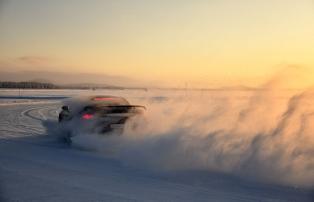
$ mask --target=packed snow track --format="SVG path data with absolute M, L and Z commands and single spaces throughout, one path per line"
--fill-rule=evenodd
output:
M 311 190 L 273 185 L 260 184 L 241 180 L 234 177 L 199 171 L 157 172 L 142 168 L 131 167 L 119 160 L 101 153 L 80 150 L 72 148 L 48 135 L 43 125 L 44 121 L 56 121 L 60 103 L 56 101 L 45 102 L 2 104 L 0 108 L 0 201 L 34 201 L 38 202 L 47 201 L 163 201 L 310 201 L 314 200 Z

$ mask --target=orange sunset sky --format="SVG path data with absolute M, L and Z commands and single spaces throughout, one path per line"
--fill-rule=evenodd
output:
M 193 87 L 207 87 L 223 85 L 243 85 L 256 86 L 272 75 L 288 66 L 298 67 L 304 71 L 306 76 L 299 79 L 302 84 L 311 82 L 314 77 L 314 36 L 314 0 L 308 0 L 153 0 L 34 0 L 0 0 L 0 71 L 43 71 L 89 73 L 113 75 L 126 77 L 141 81 L 146 84 L 152 81 L 166 86 L 181 87 L 187 83 Z

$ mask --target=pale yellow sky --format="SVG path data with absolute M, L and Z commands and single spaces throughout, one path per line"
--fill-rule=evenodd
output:
M 308 75 L 314 74 L 314 0 L 197 0 L 193 1 L 183 0 L 157 1 L 141 0 L 97 0 L 86 1 L 82 0 L 30 0 L 26 1 L 12 0 L 4 0 L 0 5 L 0 26 L 1 31 L 0 40 L 0 70 L 35 70 L 73 72 L 100 73 L 124 76 L 145 81 L 156 81 L 170 86 L 181 87 L 187 83 L 193 87 L 207 87 L 221 85 L 258 85 L 265 79 L 286 66 L 293 65 L 307 68 Z M 309 82 L 313 79 L 309 76 L 305 82 Z

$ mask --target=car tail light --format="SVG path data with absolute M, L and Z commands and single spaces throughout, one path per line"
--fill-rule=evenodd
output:
M 93 116 L 92 114 L 84 114 L 82 117 L 83 119 L 88 120 L 94 117 Z

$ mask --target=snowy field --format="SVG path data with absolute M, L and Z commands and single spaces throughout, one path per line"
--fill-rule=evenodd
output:
M 74 201 L 195 201 L 314 201 L 314 140 L 312 132 L 314 128 L 314 109 L 311 92 L 285 92 L 280 94 L 271 92 L 235 91 L 157 91 L 121 90 L 116 91 L 48 90 L 0 90 L 0 201 Z M 80 134 L 74 138 L 72 147 L 60 141 L 55 137 L 57 115 L 65 98 L 90 94 L 97 95 L 116 95 L 125 97 L 133 104 L 146 105 L 145 123 L 140 124 L 140 129 L 136 131 L 127 131 L 123 136 L 109 137 L 101 137 L 96 134 Z

